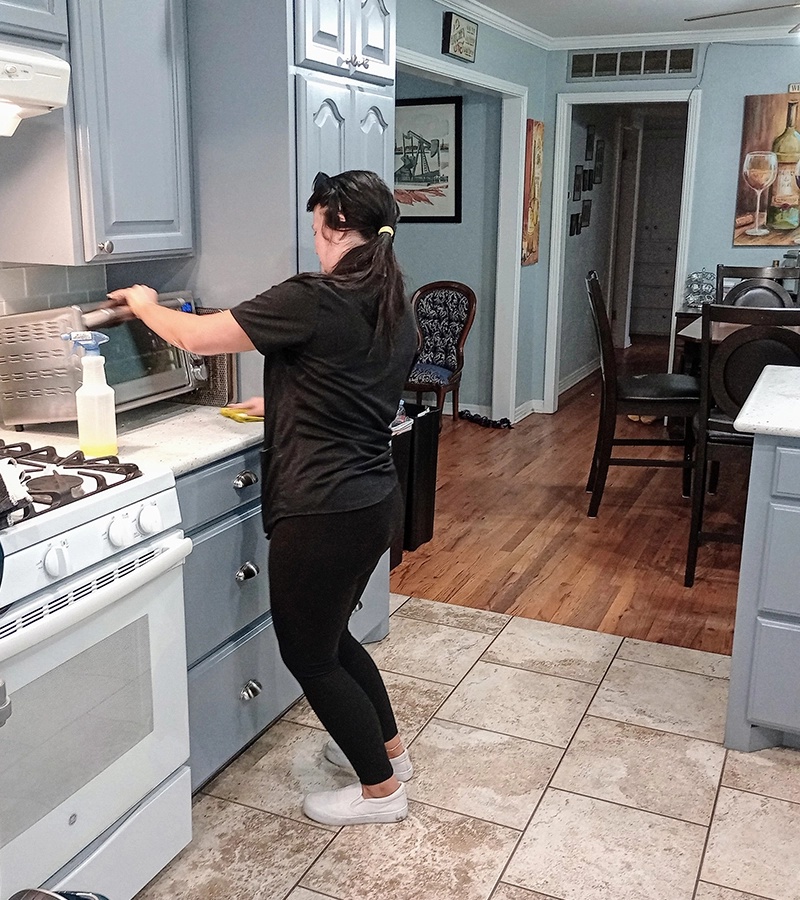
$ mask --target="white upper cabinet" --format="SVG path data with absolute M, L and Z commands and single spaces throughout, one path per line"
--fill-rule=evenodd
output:
M 67 0 L 0 0 L 0 31 L 35 37 L 42 37 L 50 35 L 61 38 L 67 36 Z
M 80 265 L 84 263 L 186 254 L 192 251 L 192 221 L 185 12 L 183 0 L 138 0 L 134 4 L 114 0 L 69 0 L 69 59 L 72 67 L 70 104 L 65 109 L 22 122 L 13 138 L 4 139 L 0 169 L 0 208 L 14 211 L 14 225 L 0 230 L 0 260 L 24 264 Z
M 298 271 L 317 271 L 318 261 L 314 252 L 311 214 L 305 212 L 305 205 L 311 193 L 314 176 L 320 171 L 332 175 L 350 169 L 365 169 L 377 172 L 391 186 L 394 145 L 394 101 L 392 89 L 368 86 L 351 81 L 314 73 L 298 73 L 297 78 L 297 145 L 298 209 Z
M 296 65 L 378 83 L 392 83 L 395 75 L 395 0 L 296 0 Z

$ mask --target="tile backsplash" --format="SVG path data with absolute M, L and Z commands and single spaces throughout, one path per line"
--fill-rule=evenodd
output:
M 68 305 L 101 301 L 105 299 L 107 288 L 106 266 L 65 267 L 61 266 L 22 266 L 0 262 L 0 316 L 46 308 L 55 308 Z

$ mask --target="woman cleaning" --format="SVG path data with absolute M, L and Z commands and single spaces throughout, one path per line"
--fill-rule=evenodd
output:
M 264 396 L 240 405 L 264 417 L 262 519 L 270 544 L 269 578 L 272 615 L 282 657 L 332 739 L 325 748 L 326 758 L 340 766 L 352 765 L 360 781 L 337 790 L 307 794 L 303 808 L 306 815 L 319 823 L 336 825 L 401 821 L 409 810 L 403 783 L 414 771 L 402 742 L 383 681 L 370 656 L 348 631 L 348 621 L 376 565 L 403 521 L 402 499 L 390 451 L 390 429 L 417 345 L 416 328 L 392 245 L 399 211 L 391 191 L 375 173 L 351 170 L 332 177 L 318 173 L 309 202 L 321 272 L 297 275 L 232 309 L 205 316 L 193 316 L 158 306 L 156 291 L 139 284 L 108 295 L 172 344 L 201 355 L 258 350 L 264 357 Z

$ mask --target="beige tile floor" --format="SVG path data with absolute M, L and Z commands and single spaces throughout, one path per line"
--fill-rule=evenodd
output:
M 313 824 L 300 812 L 303 793 L 348 784 L 353 778 L 322 759 L 325 732 L 302 700 L 195 798 L 193 842 L 137 897 L 141 900 L 543 900 L 800 900 L 800 752 L 781 748 L 743 755 L 722 746 L 730 658 L 394 595 L 391 635 L 369 648 L 384 674 L 416 771 L 409 785 L 410 815 L 403 823 L 332 828 Z

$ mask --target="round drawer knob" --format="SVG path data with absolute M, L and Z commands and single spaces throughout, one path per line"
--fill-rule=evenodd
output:
M 239 696 L 241 700 L 245 702 L 253 699 L 261 693 L 263 689 L 261 684 L 256 680 L 249 680 L 242 689 Z
M 233 486 L 236 490 L 240 490 L 258 483 L 258 476 L 253 472 L 249 470 L 244 470 L 235 477 L 233 481 Z
M 260 571 L 259 567 L 255 563 L 248 561 L 242 565 L 240 569 L 236 572 L 235 579 L 237 583 L 241 583 L 245 581 L 256 577 Z
M 109 240 L 98 243 L 98 251 L 102 253 L 111 254 L 114 250 L 114 243 L 110 240 Z

